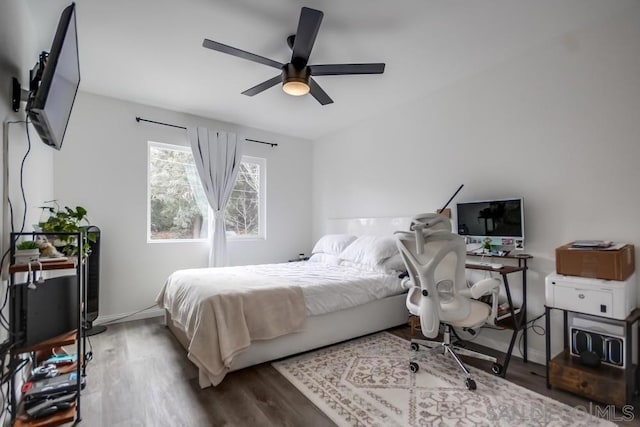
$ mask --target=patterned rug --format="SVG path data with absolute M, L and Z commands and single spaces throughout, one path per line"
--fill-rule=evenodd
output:
M 590 426 L 612 426 L 616 424 L 588 415 L 585 410 L 576 409 L 533 392 L 487 372 L 469 367 L 477 385 L 477 390 L 467 391 L 462 373 L 454 360 L 439 353 L 420 356 L 411 350 L 407 341 L 389 333 L 383 332 L 273 363 L 274 367 L 339 426 Z M 409 371 L 409 360 L 415 356 L 421 368 L 414 374 Z

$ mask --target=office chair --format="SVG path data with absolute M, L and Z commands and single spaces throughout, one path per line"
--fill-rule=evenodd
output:
M 496 358 L 460 347 L 456 341 L 451 341 L 452 328 L 460 328 L 471 333 L 482 325 L 495 319 L 500 281 L 494 278 L 483 279 L 468 288 L 465 276 L 466 245 L 463 238 L 451 232 L 450 219 L 436 214 L 424 214 L 414 217 L 411 227 L 412 232 L 396 232 L 397 245 L 408 272 L 412 285 L 407 296 L 406 305 L 411 314 L 419 316 L 422 334 L 428 338 L 436 338 L 443 324 L 443 342 L 417 339 L 411 339 L 411 348 L 416 351 L 422 346 L 428 347 L 430 352 L 440 350 L 454 359 L 465 374 L 465 385 L 470 390 L 476 389 L 476 384 L 457 354 L 470 356 L 493 362 L 492 371 L 497 374 L 502 371 L 502 366 L 498 364 Z M 485 295 L 492 295 L 492 306 L 474 299 Z M 411 372 L 417 372 L 420 366 L 413 359 L 410 364 Z

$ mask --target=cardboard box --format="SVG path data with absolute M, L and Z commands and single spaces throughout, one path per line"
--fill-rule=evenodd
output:
M 570 249 L 573 242 L 556 248 L 556 270 L 558 274 L 620 281 L 626 280 L 635 270 L 635 254 L 633 245 L 628 244 L 617 250 Z

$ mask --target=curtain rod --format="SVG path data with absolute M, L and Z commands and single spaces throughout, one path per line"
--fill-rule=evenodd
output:
M 167 123 L 150 120 L 146 119 L 136 116 L 136 118 L 135 118 L 137 122 L 141 122 L 141 121 L 160 125 L 177 128 L 186 130 L 187 128 L 183 126 Z M 251 139 L 249 139 L 245 138 L 245 141 L 269 145 L 272 147 L 276 147 L 279 145 L 276 143 L 267 142 Z

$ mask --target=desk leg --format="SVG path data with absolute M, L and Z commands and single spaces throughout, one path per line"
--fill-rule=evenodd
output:
M 550 330 L 551 332 L 550 325 L 550 308 L 545 305 L 545 329 L 546 333 L 545 334 L 546 346 L 545 350 L 546 356 L 546 385 L 548 389 L 552 387 L 549 380 L 549 373 L 550 353 L 551 349 L 550 348 Z
M 516 318 L 514 311 L 514 307 L 508 281 L 506 274 L 501 274 L 504 283 L 508 301 L 510 307 L 511 315 L 514 324 L 514 328 L 510 342 L 503 365 L 503 368 L 501 376 L 506 378 L 506 373 L 509 365 L 513 350 L 514 346 L 516 342 L 517 336 L 521 326 L 521 315 Z
M 522 273 L 522 293 L 523 301 L 521 309 L 521 324 L 523 327 L 522 331 L 523 337 L 523 360 L 526 364 L 528 361 L 528 352 L 527 329 L 527 263 L 525 258 L 524 263 L 524 269 Z
M 625 340 L 626 340 L 624 349 L 625 355 L 625 403 L 629 406 L 632 402 L 635 387 L 635 381 L 633 377 L 633 370 L 632 349 L 633 343 L 632 330 L 633 325 L 629 322 L 625 322 Z

